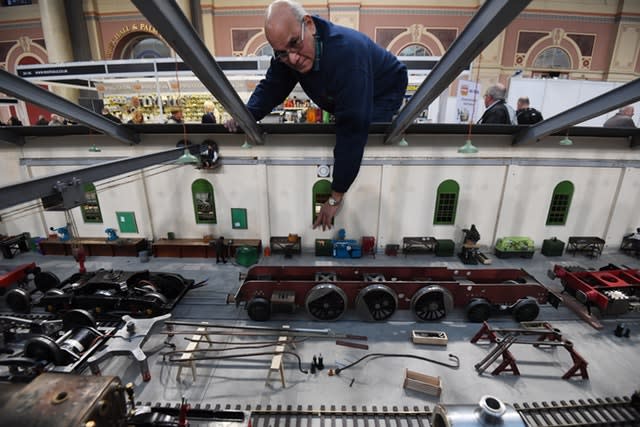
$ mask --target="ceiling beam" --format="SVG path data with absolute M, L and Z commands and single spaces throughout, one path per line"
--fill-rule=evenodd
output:
M 521 11 L 529 4 L 531 0 L 491 0 L 484 3 L 444 55 L 429 74 L 408 103 L 400 112 L 391 125 L 385 137 L 385 145 L 397 142 L 406 130 L 420 114 L 424 110 L 457 78 L 466 66 L 470 64 Z
M 0 141 L 2 141 L 12 143 L 20 146 L 24 145 L 25 141 L 23 136 L 17 134 L 9 129 L 3 128 L 5 129 L 0 129 Z
M 264 140 L 261 132 L 253 116 L 249 111 L 207 48 L 180 9 L 175 0 L 132 0 L 134 4 L 151 24 L 155 27 L 199 79 L 239 124 L 246 134 L 249 140 L 256 144 L 263 144 Z
M 99 115 L 70 101 L 4 70 L 0 70 L 0 91 L 30 103 L 35 104 L 50 111 L 54 112 L 128 144 L 136 144 L 140 142 L 139 135 L 126 127 L 117 124 Z
M 569 127 L 606 113 L 614 109 L 628 105 L 640 100 L 640 78 L 639 78 L 585 102 L 529 127 L 515 134 L 513 141 L 513 145 L 535 142 L 552 133 Z
M 102 163 L 88 167 L 58 174 L 41 177 L 17 184 L 0 187 L 0 210 L 16 205 L 60 193 L 61 188 L 78 186 L 108 178 L 154 165 L 174 161 L 184 152 L 184 148 L 180 147 L 161 152 Z M 191 145 L 188 150 L 192 153 L 198 154 L 200 145 Z

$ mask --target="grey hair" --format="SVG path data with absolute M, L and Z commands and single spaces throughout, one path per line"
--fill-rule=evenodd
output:
M 303 16 L 309 15 L 301 4 L 295 1 L 291 0 L 276 0 L 270 4 L 267 9 L 265 17 L 267 21 L 271 18 L 274 6 L 281 4 L 286 4 L 290 9 L 296 19 L 301 21 L 305 17 Z
M 497 100 L 505 100 L 506 96 L 506 89 L 503 85 L 498 83 L 489 87 L 486 92 L 486 94 Z

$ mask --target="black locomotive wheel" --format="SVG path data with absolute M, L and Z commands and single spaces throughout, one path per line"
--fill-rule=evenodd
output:
M 70 330 L 79 327 L 96 327 L 96 321 L 94 317 L 91 313 L 86 310 L 78 309 L 74 309 L 67 312 L 62 316 L 63 320 L 63 326 L 64 330 Z
M 306 308 L 309 314 L 317 320 L 326 321 L 332 321 L 336 320 L 342 316 L 346 309 L 347 303 L 347 299 L 345 293 L 338 287 L 332 284 L 321 284 L 314 287 L 309 293 L 306 299 Z
M 513 310 L 513 317 L 517 322 L 532 321 L 536 319 L 539 313 L 540 309 L 538 304 L 536 300 L 530 299 L 524 299 L 517 302 Z
M 62 351 L 56 341 L 45 335 L 39 335 L 29 340 L 25 345 L 24 356 L 38 361 L 45 361 L 54 363 L 56 365 L 61 365 L 63 358 Z
M 393 315 L 397 308 L 397 297 L 394 291 L 385 285 L 379 284 L 374 284 L 368 286 L 360 291 L 356 299 L 355 305 L 359 314 L 367 320 L 380 321 L 386 320 Z
M 453 300 L 449 292 L 445 289 L 438 287 L 426 287 L 419 290 L 412 298 L 411 307 L 416 317 L 424 321 L 429 321 L 438 320 L 444 318 L 453 305 Z
M 164 295 L 168 298 L 171 299 L 178 297 L 184 288 L 184 284 L 182 280 L 178 277 L 174 275 L 170 274 L 162 274 L 160 275 L 155 275 L 150 278 L 150 280 L 160 291 Z
M 486 320 L 490 317 L 491 310 L 491 306 L 486 300 L 480 299 L 476 299 L 469 303 L 466 309 L 466 314 L 469 321 L 477 323 L 482 322 Z
M 34 276 L 34 283 L 37 289 L 42 292 L 45 292 L 50 289 L 55 288 L 60 288 L 60 280 L 54 273 L 44 271 L 39 273 Z
M 257 321 L 266 321 L 270 319 L 271 310 L 270 303 L 266 298 L 260 297 L 253 297 L 247 304 L 247 309 L 248 315 L 252 320 Z
M 391 294 L 381 290 L 371 292 L 363 298 L 370 311 L 372 318 L 377 321 L 381 321 L 390 317 L 396 311 L 396 301 Z
M 30 294 L 27 290 L 20 288 L 15 288 L 8 291 L 5 298 L 6 303 L 13 312 L 20 313 L 26 313 L 30 312 L 31 305 L 31 301 Z

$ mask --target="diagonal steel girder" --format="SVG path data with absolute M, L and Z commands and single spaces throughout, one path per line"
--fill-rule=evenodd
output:
M 457 78 L 467 65 L 471 63 L 516 16 L 529 4 L 531 0 L 491 0 L 484 3 L 444 55 L 425 79 L 411 99 L 391 124 L 385 138 L 384 144 L 395 143 L 419 115 L 425 109 Z
M 78 122 L 88 127 L 112 137 L 123 142 L 130 144 L 137 144 L 140 140 L 139 135 L 131 130 L 117 124 L 95 113 L 72 102 L 4 70 L 0 70 L 0 91 L 25 101 L 42 107 Z
M 538 141 L 542 138 L 554 132 L 565 129 L 575 124 L 580 123 L 608 112 L 614 109 L 628 105 L 640 100 L 640 78 L 632 81 L 556 115 L 529 127 L 517 133 L 513 139 L 513 145 L 518 144 Z
M 255 120 L 207 48 L 180 9 L 175 0 L 131 0 L 134 4 L 151 24 L 155 27 L 199 79 L 239 124 L 250 140 L 256 144 L 263 144 L 264 140 Z
M 4 209 L 12 206 L 55 194 L 60 183 L 64 184 L 72 182 L 77 182 L 81 184 L 90 183 L 154 165 L 176 160 L 178 156 L 184 152 L 184 148 L 176 148 L 165 151 L 102 163 L 85 168 L 48 176 L 41 177 L 17 184 L 0 187 L 0 209 Z M 199 153 L 199 145 L 191 145 L 188 150 L 192 153 Z
M 24 145 L 24 137 L 13 132 L 8 129 L 0 129 L 0 141 L 2 141 L 12 143 L 18 145 Z

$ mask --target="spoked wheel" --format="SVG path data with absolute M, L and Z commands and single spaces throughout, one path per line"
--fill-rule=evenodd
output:
M 491 306 L 486 300 L 482 299 L 473 299 L 468 305 L 466 310 L 467 318 L 472 322 L 478 323 L 487 320 L 490 316 L 491 310 Z
M 446 289 L 439 286 L 430 286 L 419 289 L 414 295 L 411 300 L 411 309 L 417 318 L 424 321 L 431 320 L 438 320 L 444 317 L 453 307 L 453 298 L 450 292 Z
M 357 296 L 355 305 L 359 314 L 368 320 L 381 321 L 391 317 L 397 308 L 398 303 L 397 296 L 394 291 L 387 286 L 380 284 L 376 284 L 368 286 L 361 290 Z
M 305 301 L 305 305 L 308 313 L 315 319 L 325 321 L 331 321 L 336 320 L 341 317 L 346 310 L 347 304 L 347 297 L 344 291 L 334 284 L 325 283 L 314 286 L 308 293 Z
M 513 310 L 513 317 L 517 322 L 532 321 L 536 319 L 539 313 L 540 309 L 537 301 L 533 299 L 527 298 L 528 299 L 523 299 L 517 302 Z

